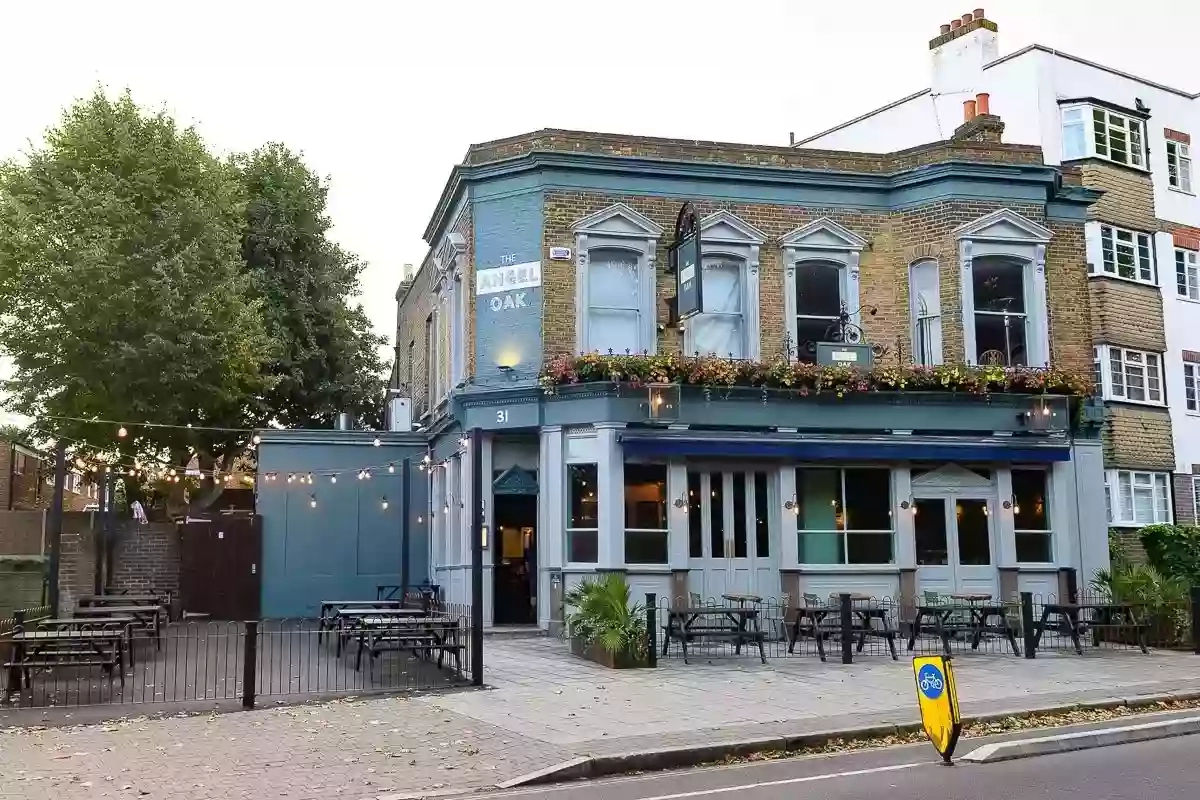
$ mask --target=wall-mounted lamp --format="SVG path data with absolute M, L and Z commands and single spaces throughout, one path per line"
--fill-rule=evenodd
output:
M 489 531 L 489 527 L 487 524 L 483 524 L 480 529 L 481 547 L 485 549 L 488 547 Z
M 1015 495 L 1008 500 L 1003 501 L 1003 507 L 1007 510 L 1011 509 L 1015 515 L 1020 513 L 1020 507 Z
M 911 498 L 901 501 L 900 505 L 901 509 L 909 511 L 914 516 L 918 513 L 915 499 Z
M 798 515 L 800 511 L 800 505 L 794 494 L 793 497 L 784 503 L 784 508 L 794 514 Z
M 686 492 L 676 499 L 673 502 L 674 507 L 686 512 L 689 505 Z

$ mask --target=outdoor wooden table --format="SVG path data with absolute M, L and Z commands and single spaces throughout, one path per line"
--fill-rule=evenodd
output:
M 336 611 L 342 608 L 397 608 L 403 605 L 401 600 L 386 599 L 382 600 L 323 600 L 320 604 L 320 614 L 318 626 L 318 642 L 335 624 Z
M 135 661 L 132 632 L 132 625 L 137 621 L 131 616 L 113 616 L 109 617 L 80 617 L 53 619 L 44 619 L 36 621 L 40 630 L 72 631 L 77 630 L 100 630 L 114 628 L 118 628 L 124 631 L 127 650 L 131 669 L 135 667 Z
M 733 603 L 737 603 L 740 606 L 744 606 L 748 603 L 753 604 L 761 604 L 764 599 L 760 596 L 752 594 L 732 593 L 722 595 L 722 599 L 726 600 Z
M 888 623 L 888 616 L 893 607 L 874 603 L 872 596 L 856 593 L 850 593 L 852 620 L 857 617 L 857 624 L 851 622 L 851 632 L 859 634 L 855 652 L 862 652 L 867 636 L 883 638 L 887 641 L 893 660 L 899 660 L 895 640 L 896 631 Z M 840 594 L 832 594 L 830 600 L 837 600 L 836 604 L 806 604 L 797 609 L 797 614 L 792 626 L 788 653 L 792 654 L 797 640 L 803 634 L 808 634 L 816 640 L 820 659 L 825 663 L 827 659 L 823 641 L 833 634 L 842 632 L 841 624 L 825 623 L 830 614 L 840 613 Z M 874 627 L 874 620 L 880 620 L 880 627 Z
M 1085 628 L 1090 629 L 1093 635 L 1093 646 L 1099 646 L 1099 629 L 1127 627 L 1133 629 L 1137 637 L 1138 644 L 1143 654 L 1148 654 L 1148 645 L 1146 639 L 1146 624 L 1138 619 L 1133 604 L 1100 602 L 1102 603 L 1073 603 L 1045 604 L 1039 621 L 1036 625 L 1034 645 L 1038 645 L 1051 617 L 1057 617 L 1060 625 L 1065 624 L 1068 628 L 1077 654 L 1083 654 L 1080 638 L 1080 631 Z M 1091 612 L 1087 618 L 1081 619 L 1081 612 Z
M 31 670 L 36 667 L 101 665 L 105 670 L 111 683 L 113 669 L 117 671 L 124 687 L 124 670 L 122 640 L 125 635 L 125 629 L 108 628 L 97 630 L 61 631 L 57 630 L 20 631 L 11 634 L 11 640 L 6 697 L 22 688 L 31 686 Z M 60 650 L 64 645 L 79 645 L 76 649 L 68 651 Z M 83 656 L 85 660 L 72 662 L 69 658 Z
M 992 599 L 992 595 L 988 593 L 953 593 L 948 595 L 952 599 L 962 601 L 969 603 L 984 602 L 988 601 Z
M 135 622 L 143 627 L 155 637 L 156 647 L 161 650 L 161 618 L 165 613 L 165 607 L 161 605 L 137 605 L 119 606 L 105 605 L 103 606 L 85 606 L 77 608 L 75 612 L 75 617 L 110 617 L 129 616 L 134 618 Z
M 951 656 L 950 639 L 952 634 L 963 629 L 971 633 L 972 650 L 977 650 L 984 634 L 989 633 L 1003 634 L 1007 638 L 1014 655 L 1021 655 L 1016 643 L 1014 626 L 1009 623 L 1008 616 L 1009 607 L 1002 603 L 978 601 L 964 604 L 918 604 L 909 639 L 908 650 L 912 651 L 921 632 L 923 620 L 928 619 L 933 622 L 932 630 L 941 641 L 945 655 Z M 950 620 L 957 614 L 966 616 L 970 621 L 964 626 L 955 626 Z M 992 624 L 993 618 L 999 621 Z
M 756 644 L 759 650 L 762 663 L 766 665 L 764 642 L 764 637 L 759 624 L 759 609 L 743 606 L 705 606 L 690 608 L 669 609 L 664 638 L 663 655 L 667 654 L 671 640 L 679 639 L 683 651 L 684 663 L 688 664 L 687 643 L 693 639 L 710 638 L 725 638 L 734 641 L 736 654 L 740 656 L 742 644 Z M 697 624 L 701 619 L 717 617 L 719 624 Z
M 336 639 L 336 655 L 340 656 L 346 639 L 350 637 L 358 626 L 361 619 L 367 617 L 384 617 L 394 619 L 418 618 L 430 616 L 430 612 L 417 608 L 407 608 L 390 606 L 392 601 L 387 601 L 390 607 L 374 607 L 370 605 L 349 607 L 335 608 L 328 628 L 333 631 Z
M 104 594 L 102 595 L 82 595 L 77 598 L 77 604 L 81 606 L 114 605 L 163 605 L 164 595 L 144 594 Z
M 463 648 L 459 640 L 460 625 L 457 617 L 424 615 L 416 616 L 383 615 L 358 617 L 357 621 L 358 646 L 355 661 L 355 671 L 360 670 L 363 652 L 368 651 L 371 665 L 379 653 L 389 650 L 409 650 L 418 656 L 422 653 L 432 660 L 433 651 L 437 651 L 437 667 L 442 667 L 446 653 L 454 655 L 456 671 L 461 671 L 460 654 Z

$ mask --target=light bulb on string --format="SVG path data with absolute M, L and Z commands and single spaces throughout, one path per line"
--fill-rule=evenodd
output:
M 387 499 L 385 495 L 384 497 L 381 498 L 381 506 L 383 510 L 387 509 L 389 504 Z
M 315 494 L 310 494 L 309 504 L 311 508 L 316 508 L 317 502 Z
M 395 465 L 393 464 L 389 464 L 388 467 L 388 471 L 390 474 L 394 474 L 395 470 Z
M 432 460 L 430 455 L 427 452 L 423 457 L 423 463 L 425 464 L 429 464 Z
M 117 436 L 120 438 L 125 438 L 128 434 L 127 430 L 124 426 L 120 426 L 117 432 Z
M 379 437 L 375 437 L 372 443 L 374 447 L 380 447 L 382 443 L 381 444 L 381 440 Z
M 335 474 L 330 476 L 330 482 L 336 484 L 337 480 L 337 475 Z
M 313 475 L 310 471 L 307 476 L 307 483 L 311 485 L 314 480 Z
M 261 436 L 257 434 L 252 436 L 252 444 L 257 445 L 261 443 Z
M 423 523 L 423 516 L 419 515 L 417 519 L 418 524 Z
M 293 483 L 295 479 L 295 475 L 293 474 L 288 474 L 287 479 L 287 483 Z

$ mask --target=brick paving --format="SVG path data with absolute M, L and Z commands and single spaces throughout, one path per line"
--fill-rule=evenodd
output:
M 377 798 L 399 793 L 480 788 L 577 755 L 908 720 L 915 716 L 909 663 L 873 656 L 849 667 L 812 658 L 772 659 L 765 668 L 749 657 L 697 662 L 663 661 L 657 670 L 610 671 L 571 657 L 560 641 L 531 639 L 488 642 L 488 690 L 403 698 L 352 700 L 241 713 L 126 720 L 75 727 L 0 730 L 0 798 L 162 798 L 169 800 L 220 798 Z M 989 654 L 956 659 L 961 697 L 965 713 L 1009 711 L 1095 700 L 1200 690 L 1197 656 L 1167 653 L 1105 652 L 1085 656 L 1045 653 L 1033 662 Z

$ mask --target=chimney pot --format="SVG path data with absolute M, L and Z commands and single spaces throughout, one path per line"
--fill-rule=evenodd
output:
M 972 22 L 974 18 L 972 14 L 968 13 L 962 15 L 961 20 L 962 24 L 966 25 Z
M 976 20 L 985 19 L 985 10 L 982 8 L 977 8 L 973 10 L 973 18 Z
M 976 116 L 977 110 L 977 100 L 968 100 L 964 102 L 964 122 L 969 122 Z
M 976 109 L 978 114 L 985 115 L 991 114 L 989 106 L 990 96 L 988 93 L 980 93 L 976 95 Z
M 940 34 L 944 35 L 951 31 L 951 25 L 947 23 L 940 26 Z
M 962 23 L 960 19 L 955 19 L 951 21 L 950 26 L 952 30 L 956 30 L 962 26 Z

